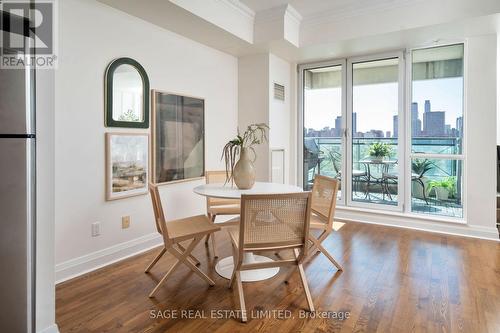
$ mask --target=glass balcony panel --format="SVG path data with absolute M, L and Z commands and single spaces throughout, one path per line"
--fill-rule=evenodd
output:
M 459 218 L 463 218 L 462 189 L 463 169 L 462 160 L 413 158 L 412 163 L 411 198 L 411 208 L 412 212 L 421 214 L 436 215 L 447 217 Z

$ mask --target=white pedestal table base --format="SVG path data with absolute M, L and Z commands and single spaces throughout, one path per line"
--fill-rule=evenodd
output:
M 271 268 L 257 269 L 253 270 L 241 271 L 241 278 L 243 282 L 249 282 L 260 281 L 268 279 L 276 275 L 279 271 L 279 267 L 275 267 Z M 227 279 L 230 279 L 232 275 L 234 267 L 234 260 L 232 256 L 221 259 L 218 262 L 215 268 L 216 272 L 221 276 Z M 244 256 L 243 263 L 248 263 L 269 262 L 274 260 L 265 256 L 255 255 L 252 253 L 245 253 Z

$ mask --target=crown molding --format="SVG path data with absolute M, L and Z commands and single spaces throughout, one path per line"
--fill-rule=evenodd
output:
M 288 17 L 295 21 L 296 24 L 300 24 L 303 19 L 302 15 L 293 7 L 289 4 L 286 6 L 285 15 L 288 15 Z
M 221 3 L 237 11 L 241 14 L 245 16 L 249 19 L 254 20 L 256 15 L 256 13 L 250 8 L 238 0 L 217 0 Z
M 287 5 L 285 4 L 286 5 L 282 5 L 261 11 L 257 12 L 255 18 L 255 23 L 265 23 L 283 20 L 285 14 L 287 9 Z
M 283 20 L 285 16 L 289 17 L 299 24 L 303 19 L 302 15 L 294 8 L 290 4 L 286 4 L 257 12 L 256 15 L 255 22 L 263 23 L 268 22 L 272 22 L 280 20 Z

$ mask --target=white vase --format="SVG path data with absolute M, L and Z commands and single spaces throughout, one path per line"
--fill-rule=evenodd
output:
M 448 200 L 449 196 L 449 192 L 447 188 L 439 187 L 435 187 L 434 189 L 435 191 L 437 201 L 438 200 Z
M 255 182 L 255 169 L 248 153 L 248 149 L 242 147 L 240 154 L 240 158 L 236 164 L 233 171 L 233 175 L 234 181 L 236 185 L 239 189 L 248 189 L 252 188 Z

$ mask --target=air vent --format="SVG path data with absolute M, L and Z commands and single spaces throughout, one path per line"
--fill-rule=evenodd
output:
M 274 83 L 274 98 L 278 100 L 284 101 L 285 99 L 285 89 L 284 85 L 281 85 L 277 83 Z

